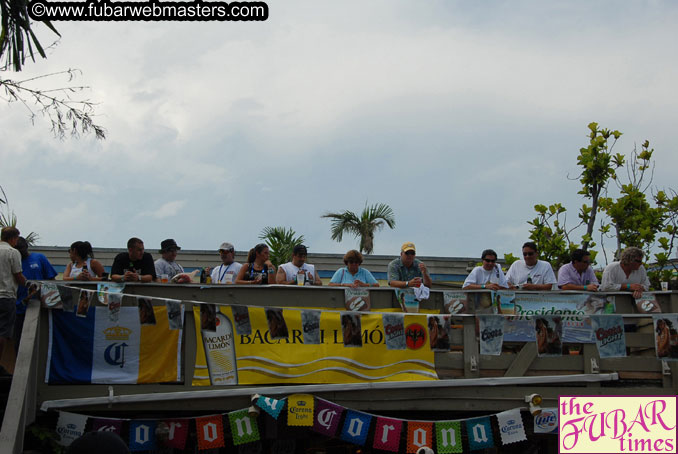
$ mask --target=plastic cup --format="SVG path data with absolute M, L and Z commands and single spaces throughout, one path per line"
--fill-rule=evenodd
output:
M 228 273 L 223 276 L 224 284 L 231 284 L 233 281 L 233 274 L 228 274 Z
M 668 282 L 666 281 L 662 281 L 661 283 L 661 287 L 662 291 L 668 291 Z
M 304 286 L 305 277 L 305 273 L 298 273 L 296 277 L 297 281 L 297 285 L 302 286 Z

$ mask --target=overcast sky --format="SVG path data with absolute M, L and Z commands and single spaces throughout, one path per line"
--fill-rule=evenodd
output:
M 88 240 L 96 247 L 123 247 L 130 236 L 142 237 L 148 249 L 157 249 L 162 239 L 171 237 L 186 249 L 216 249 L 223 240 L 233 242 L 238 250 L 250 249 L 265 226 L 286 226 L 305 236 L 310 252 L 344 252 L 359 245 L 349 236 L 340 244 L 330 240 L 330 222 L 319 217 L 327 211 L 361 210 L 366 203 L 388 203 L 396 213 L 396 228 L 376 234 L 375 254 L 398 254 L 400 243 L 414 241 L 419 255 L 478 256 L 484 247 L 517 254 L 527 237 L 534 204 L 562 202 L 570 209 L 573 222 L 583 201 L 577 196 L 576 159 L 579 148 L 587 145 L 587 124 L 592 121 L 624 133 L 615 150 L 626 154 L 648 138 L 656 151 L 655 185 L 676 187 L 677 146 L 678 66 L 674 46 L 678 39 L 678 4 L 672 1 L 366 1 L 270 0 L 270 18 L 264 22 L 128 22 L 122 23 L 56 22 L 63 37 L 48 59 L 29 66 L 23 74 L 1 73 L 2 77 L 14 79 L 76 67 L 84 73 L 76 82 L 92 87 L 86 96 L 99 103 L 97 120 L 109 133 L 103 143 L 90 137 L 60 142 L 51 135 L 48 124 L 38 117 L 32 126 L 22 105 L 0 103 L 0 180 L 19 219 L 21 232 L 37 231 L 42 245 L 66 246 L 77 240 Z

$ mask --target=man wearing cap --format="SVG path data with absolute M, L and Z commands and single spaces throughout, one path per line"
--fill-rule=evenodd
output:
M 427 287 L 431 286 L 432 281 L 425 264 L 419 260 L 415 258 L 416 252 L 415 246 L 412 242 L 407 242 L 402 245 L 401 249 L 400 258 L 395 259 L 388 264 L 388 282 L 389 286 L 398 288 L 419 287 L 422 283 Z
M 314 285 L 321 286 L 322 282 L 319 277 L 313 265 L 305 263 L 307 258 L 307 248 L 303 245 L 296 245 L 293 250 L 292 260 L 279 266 L 276 276 L 276 283 L 287 285 L 298 285 L 298 279 L 304 279 L 304 285 Z
M 224 241 L 219 247 L 218 251 L 222 260 L 222 264 L 211 271 L 211 279 L 213 284 L 233 284 L 243 264 L 234 261 L 235 252 L 233 244 Z
M 178 250 L 181 250 L 174 239 L 166 239 L 161 242 L 161 248 L 159 252 L 162 254 L 162 257 L 156 260 L 154 264 L 155 266 L 156 276 L 160 277 L 165 274 L 171 282 L 178 274 L 184 274 L 184 268 L 179 264 L 176 261 Z M 174 282 L 185 283 L 191 282 L 190 277 L 187 275 L 174 279 Z
M 117 282 L 152 282 L 156 280 L 156 273 L 153 259 L 150 253 L 145 252 L 143 240 L 133 237 L 128 240 L 127 245 L 128 252 L 124 252 L 117 255 L 114 260 L 111 270 L 111 280 Z

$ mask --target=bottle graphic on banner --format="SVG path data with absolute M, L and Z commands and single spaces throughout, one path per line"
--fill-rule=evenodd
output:
M 216 313 L 216 331 L 201 330 L 202 338 L 211 385 L 232 385 L 238 383 L 237 370 L 237 366 L 234 342 L 235 342 L 233 326 L 229 318 L 220 312 Z

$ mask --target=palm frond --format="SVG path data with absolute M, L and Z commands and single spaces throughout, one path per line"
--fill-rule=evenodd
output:
M 263 240 L 268 245 L 270 252 L 270 259 L 273 264 L 278 266 L 291 260 L 293 250 L 296 245 L 303 244 L 305 237 L 302 235 L 296 236 L 296 232 L 292 228 L 278 227 L 265 227 L 259 235 L 259 239 Z
M 393 210 L 386 204 L 377 204 L 369 206 L 366 203 L 364 208 L 359 217 L 354 213 L 348 210 L 338 213 L 327 213 L 320 217 L 331 219 L 331 238 L 338 242 L 342 241 L 344 233 L 348 233 L 360 238 L 360 250 L 368 254 L 373 251 L 374 237 L 374 232 L 382 230 L 386 224 L 392 229 L 395 227 L 395 216 Z

